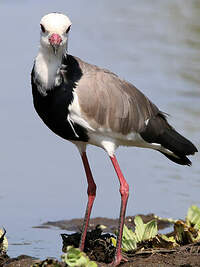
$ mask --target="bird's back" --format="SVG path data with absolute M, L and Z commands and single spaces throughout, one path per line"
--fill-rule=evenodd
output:
M 78 82 L 76 89 L 75 89 L 82 114 L 86 121 L 90 121 L 91 127 L 95 129 L 99 127 L 112 130 L 113 132 L 125 135 L 132 132 L 140 132 L 144 129 L 146 120 L 161 113 L 157 107 L 142 93 L 135 87 L 131 84 L 121 79 L 113 73 L 105 69 L 102 69 L 96 66 L 84 62 L 78 58 L 75 58 L 82 71 L 83 74 Z

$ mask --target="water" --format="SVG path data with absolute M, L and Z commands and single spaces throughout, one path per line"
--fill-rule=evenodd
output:
M 80 157 L 74 146 L 51 133 L 40 120 L 33 109 L 30 82 L 30 74 L 34 58 L 37 52 L 39 37 L 39 22 L 41 17 L 48 12 L 59 11 L 69 15 L 73 23 L 70 35 L 69 52 L 91 63 L 110 69 L 139 88 L 162 110 L 172 115 L 169 120 L 181 133 L 189 138 L 199 147 L 200 85 L 200 22 L 199 18 L 200 4 L 198 0 L 179 0 L 159 1 L 145 0 L 137 1 L 129 0 L 125 2 L 113 0 L 91 1 L 63 1 L 4 1 L 0 2 L 1 45 L 0 54 L 0 65 L 1 81 L 0 102 L 1 110 L 0 121 L 1 125 L 0 156 L 1 167 L 0 172 L 1 181 L 0 194 L 0 224 L 6 228 L 9 241 L 9 256 L 15 256 L 24 253 L 37 257 L 55 256 L 59 257 L 61 250 L 60 230 L 33 229 L 32 226 L 51 220 L 69 219 L 83 216 L 87 197 L 86 192 L 87 186 Z M 130 195 L 127 210 L 128 215 L 152 212 L 164 217 L 183 218 L 190 204 L 200 205 L 199 191 L 200 187 L 200 158 L 198 154 L 192 158 L 193 164 L 192 168 L 179 166 L 174 164 L 158 153 L 136 148 L 121 148 L 116 152 L 119 162 L 130 187 Z M 97 148 L 89 147 L 88 154 L 98 189 L 92 216 L 118 217 L 120 201 L 118 190 L 119 186 L 113 169 L 106 153 Z

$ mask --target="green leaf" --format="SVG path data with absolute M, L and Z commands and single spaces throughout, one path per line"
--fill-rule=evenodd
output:
M 135 250 L 137 247 L 137 243 L 135 233 L 130 229 L 125 225 L 124 226 L 122 240 L 122 249 L 125 251 Z
M 157 235 L 158 231 L 157 226 L 157 222 L 154 220 L 151 221 L 146 224 L 144 224 L 145 228 L 143 235 L 142 240 L 148 240 L 153 238 Z
M 137 242 L 141 242 L 143 239 L 144 232 L 145 230 L 145 226 L 143 222 L 141 217 L 139 216 L 135 216 L 134 223 L 135 221 L 135 230 L 136 238 Z
M 135 232 L 137 240 L 137 242 L 142 242 L 140 241 L 148 240 L 156 236 L 158 232 L 157 227 L 157 222 L 154 220 L 151 221 L 146 224 L 144 224 L 141 217 L 140 216 L 136 216 L 134 221 L 136 226 L 135 228 Z
M 94 261 L 90 261 L 87 266 L 88 267 L 97 267 L 97 265 Z
M 126 239 L 131 239 L 135 238 L 135 235 L 131 229 L 127 229 L 129 228 L 125 225 L 124 226 L 123 233 L 123 237 Z
M 111 236 L 111 240 L 114 247 L 116 247 L 116 238 L 112 237 Z
M 62 261 L 66 263 L 68 266 L 73 267 L 97 267 L 97 264 L 94 262 L 89 260 L 89 259 L 84 252 L 82 252 L 77 248 L 71 247 L 73 246 L 68 246 L 67 249 L 67 253 L 66 253 L 61 256 Z
M 174 237 L 174 236 L 167 237 L 166 235 L 162 234 L 161 236 L 163 240 L 166 240 L 164 241 L 169 242 L 176 243 L 176 241 Z
M 144 224 L 141 217 L 139 216 L 135 216 L 134 223 L 135 221 L 135 232 L 133 232 L 130 228 L 129 230 L 125 224 L 124 226 L 122 240 L 122 249 L 125 251 L 135 250 L 137 247 L 137 243 L 154 238 L 157 234 L 158 232 L 157 228 L 157 224 L 155 220 L 153 220 L 149 222 L 146 224 Z M 114 243 L 113 241 L 114 246 L 116 246 L 116 239 Z
M 186 222 L 188 225 L 192 225 L 190 224 L 194 225 L 195 230 L 196 229 L 199 229 L 200 231 L 200 208 L 194 205 L 192 205 L 188 210 L 187 216 L 186 218 Z
M 5 235 L 6 234 L 6 230 L 4 229 L 0 229 L 0 254 L 3 253 L 5 253 L 7 251 L 8 247 L 8 241 Z
M 200 230 L 198 229 L 194 229 L 196 228 L 189 225 L 183 221 L 180 220 L 176 222 L 174 226 L 174 231 L 176 240 L 179 244 L 184 245 L 192 243 L 200 240 Z

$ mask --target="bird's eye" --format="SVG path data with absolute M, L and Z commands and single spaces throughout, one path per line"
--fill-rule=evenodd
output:
M 71 26 L 70 25 L 66 31 L 66 35 L 69 31 Z
M 42 32 L 45 33 L 45 31 L 46 31 L 44 26 L 41 24 L 40 24 Z

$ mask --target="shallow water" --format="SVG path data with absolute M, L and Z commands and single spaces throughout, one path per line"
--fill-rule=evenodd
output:
M 39 22 L 41 17 L 48 12 L 59 11 L 69 15 L 73 23 L 70 35 L 69 52 L 91 63 L 110 69 L 139 88 L 162 110 L 170 114 L 169 121 L 183 134 L 192 140 L 199 149 L 200 84 L 200 22 L 199 18 L 200 4 L 198 0 L 179 0 L 159 1 L 145 0 L 137 1 L 129 0 L 125 2 L 113 0 L 91 1 L 51 1 L 13 1 L 5 0 L 0 2 L 1 45 L 0 56 L 1 89 L 0 94 L 1 151 L 0 158 L 1 165 L 0 172 L 1 181 L 0 194 L 0 224 L 6 228 L 9 241 L 9 255 L 15 256 L 21 253 L 37 257 L 54 256 L 58 257 L 61 253 L 60 230 L 32 229 L 31 227 L 49 220 L 69 219 L 83 216 L 87 197 L 86 193 L 87 187 L 79 154 L 74 146 L 51 133 L 40 120 L 33 109 L 30 82 L 30 76 L 33 60 L 37 52 L 39 37 Z M 117 153 L 121 167 L 130 186 L 130 195 L 127 210 L 128 215 L 153 212 L 160 216 L 177 218 L 184 217 L 188 208 L 192 204 L 200 205 L 199 192 L 200 188 L 200 175 L 199 154 L 192 158 L 193 164 L 192 168 L 175 165 L 158 153 L 136 148 L 120 148 Z M 118 217 L 120 203 L 119 186 L 113 169 L 105 152 L 97 148 L 89 147 L 88 154 L 98 189 L 92 216 Z

